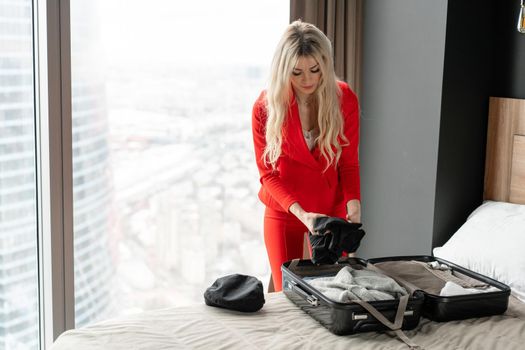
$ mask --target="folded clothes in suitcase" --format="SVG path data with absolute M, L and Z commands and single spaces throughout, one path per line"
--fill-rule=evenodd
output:
M 417 326 L 421 315 L 434 321 L 446 321 L 499 314 L 504 313 L 507 307 L 511 288 L 504 284 L 444 260 L 428 256 L 402 256 L 378 258 L 366 260 L 357 258 L 344 258 L 334 265 L 315 265 L 309 260 L 295 260 L 287 262 L 282 266 L 283 276 L 283 291 L 287 297 L 312 317 L 318 321 L 334 334 L 343 335 L 369 331 L 411 329 Z M 329 298 L 314 287 L 309 281 L 312 277 L 333 276 L 347 266 L 358 269 L 366 269 L 378 271 L 392 278 L 410 293 L 405 306 L 400 299 L 364 302 L 360 300 L 353 300 L 349 303 L 342 303 Z M 463 295 L 443 295 L 442 291 L 448 288 L 449 284 L 460 285 L 459 294 L 465 286 Z M 451 288 L 453 293 L 458 294 L 458 289 Z M 404 336 L 397 331 L 399 337 Z M 400 314 L 404 315 L 401 322 Z M 480 288 L 477 293 L 475 288 Z

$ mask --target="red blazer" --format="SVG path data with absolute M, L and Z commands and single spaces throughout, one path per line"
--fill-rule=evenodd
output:
M 267 206 L 273 209 L 287 212 L 292 203 L 298 202 L 305 211 L 316 212 L 331 216 L 346 217 L 346 202 L 352 199 L 360 199 L 360 185 L 358 151 L 359 135 L 359 111 L 357 97 L 345 82 L 337 82 L 341 92 L 340 101 L 344 124 L 344 133 L 349 142 L 347 146 L 343 146 L 342 153 L 337 166 L 332 165 L 325 171 L 327 163 L 317 146 L 310 152 L 303 135 L 297 104 L 294 97 L 292 96 L 288 113 L 283 124 L 283 136 L 282 151 L 275 170 L 265 165 L 262 156 L 266 144 L 265 135 L 265 128 L 267 116 L 265 90 L 261 94 L 254 105 L 252 115 L 252 124 L 256 161 L 259 170 L 261 186 L 259 193 L 260 200 Z

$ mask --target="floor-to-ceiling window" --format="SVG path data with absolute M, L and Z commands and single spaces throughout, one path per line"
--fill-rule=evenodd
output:
M 253 154 L 250 128 L 252 104 L 265 85 L 273 49 L 288 20 L 289 2 L 280 0 L 262 1 L 237 0 L 185 2 L 162 0 L 92 0 L 50 1 L 50 11 L 34 12 L 33 0 L 0 0 L 0 349 L 38 349 L 41 330 L 39 308 L 39 281 L 39 267 L 38 200 L 49 201 L 36 193 L 61 197 L 64 202 L 44 214 L 67 221 L 67 189 L 40 193 L 37 184 L 37 163 L 48 160 L 38 158 L 39 123 L 34 114 L 41 99 L 69 95 L 61 92 L 68 84 L 49 86 L 51 93 L 40 96 L 34 84 L 45 65 L 35 68 L 35 50 L 39 50 L 33 34 L 39 16 L 48 16 L 48 25 L 53 26 L 65 9 L 70 9 L 71 59 L 74 255 L 75 323 L 80 326 L 103 318 L 152 308 L 201 302 L 204 289 L 220 276 L 236 272 L 254 275 L 268 282 L 269 272 L 262 236 L 262 207 L 256 196 L 259 184 Z M 63 232 L 46 230 L 45 236 L 64 235 L 63 246 L 53 249 L 53 258 L 64 257 L 58 273 L 40 275 L 60 279 L 60 283 L 45 281 L 59 297 L 52 297 L 54 303 L 67 303 L 68 277 L 67 224 Z M 42 46 L 51 45 L 55 60 L 58 51 L 67 60 L 64 30 L 70 27 L 61 25 Z M 67 329 L 69 310 L 62 305 L 53 317 L 53 329 Z M 67 71 L 41 72 L 56 82 L 68 78 Z M 66 102 L 58 114 L 45 116 L 59 120 L 68 114 Z M 68 128 L 67 118 L 59 127 Z M 61 156 L 55 147 L 52 157 Z M 60 144 L 67 149 L 67 137 Z M 43 101 L 44 105 L 64 102 Z
M 37 245 L 36 164 L 34 76 L 33 35 L 33 13 L 31 0 L 0 0 L 0 349 L 39 349 L 39 317 Z
M 74 228 L 75 298 L 75 323 L 80 326 L 102 318 L 153 308 L 201 302 L 204 290 L 216 278 L 229 273 L 253 274 L 267 283 L 269 271 L 262 235 L 262 207 L 257 198 L 259 183 L 254 159 L 251 132 L 251 110 L 253 103 L 265 85 L 274 48 L 288 21 L 289 1 L 211 0 L 194 1 L 144 0 L 71 0 L 71 35 Z

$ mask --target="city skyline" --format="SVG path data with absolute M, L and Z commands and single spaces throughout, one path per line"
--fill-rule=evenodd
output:
M 154 308 L 200 303 L 205 289 L 217 278 L 230 273 L 252 274 L 268 283 L 269 269 L 262 234 L 263 207 L 257 197 L 259 179 L 254 159 L 251 131 L 251 110 L 253 103 L 266 84 L 267 73 L 277 36 L 287 23 L 287 7 L 279 2 L 280 9 L 286 9 L 279 17 L 274 14 L 277 1 L 257 5 L 258 13 L 244 12 L 251 7 L 242 1 L 226 1 L 220 10 L 210 4 L 206 13 L 194 7 L 187 9 L 194 18 L 211 18 L 220 12 L 223 26 L 216 29 L 214 38 L 231 35 L 228 45 L 208 46 L 216 55 L 211 57 L 194 45 L 184 56 L 171 53 L 161 57 L 151 54 L 167 43 L 163 38 L 177 32 L 176 27 L 161 29 L 167 25 L 188 26 L 196 24 L 171 17 L 176 6 L 167 1 L 156 0 L 157 10 L 166 6 L 157 23 L 143 30 L 150 35 L 159 34 L 156 43 L 146 43 L 147 35 L 135 37 L 132 30 L 107 53 L 107 41 L 124 34 L 116 22 L 108 26 L 108 17 L 122 11 L 122 1 L 93 1 L 71 1 L 71 38 L 75 317 L 75 325 L 79 327 L 107 318 Z M 0 349 L 37 349 L 39 345 L 39 318 L 36 209 L 35 126 L 32 19 L 32 0 L 17 1 L 0 0 L 0 7 L 9 18 L 0 16 L 0 23 L 13 32 L 0 32 L 0 99 L 0 262 Z M 139 1 L 129 1 L 125 8 L 131 20 L 137 17 L 143 7 Z M 190 41 L 179 40 L 179 44 L 202 42 L 199 35 L 210 33 L 211 26 L 195 32 Z M 135 56 L 130 44 L 151 52 Z
M 288 6 L 280 0 L 260 3 L 232 0 L 218 4 L 212 1 L 182 7 L 172 2 L 157 0 L 145 9 L 139 1 L 78 1 L 72 3 L 72 48 L 78 47 L 78 55 L 72 59 L 73 87 L 76 78 L 103 82 L 97 90 L 105 95 L 87 100 L 99 103 L 107 118 L 107 130 L 99 129 L 96 138 L 106 134 L 108 153 L 99 161 L 108 162 L 104 172 L 98 175 L 100 185 L 105 182 L 107 199 L 104 239 L 111 264 L 111 305 L 107 305 L 105 317 L 141 311 L 149 308 L 175 306 L 201 302 L 204 289 L 222 275 L 236 272 L 255 275 L 267 285 L 269 270 L 262 234 L 263 205 L 258 201 L 259 178 L 254 158 L 251 130 L 251 112 L 254 101 L 265 86 L 273 50 L 288 21 Z M 139 17 L 148 25 L 122 25 Z M 123 21 L 115 22 L 112 14 L 119 12 Z M 80 133 L 75 139 L 81 146 L 86 144 Z M 75 241 L 79 239 L 75 222 Z

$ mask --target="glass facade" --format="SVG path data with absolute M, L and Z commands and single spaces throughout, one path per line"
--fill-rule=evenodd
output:
M 145 7 L 143 1 L 129 0 L 123 9 L 122 2 L 113 0 L 97 1 L 71 0 L 72 49 L 75 278 L 76 325 L 83 325 L 98 319 L 155 308 L 201 303 L 204 290 L 218 277 L 232 273 L 243 273 L 258 277 L 266 284 L 269 278 L 269 270 L 262 232 L 263 207 L 257 197 L 259 180 L 254 158 L 251 131 L 251 110 L 254 102 L 265 85 L 273 50 L 288 21 L 288 2 L 275 0 L 257 3 L 243 0 L 184 2 L 152 0 Z
M 109 317 L 154 308 L 202 302 L 202 292 L 217 278 L 228 273 L 246 273 L 268 282 L 269 271 L 262 235 L 262 206 L 257 200 L 258 180 L 251 137 L 251 107 L 265 83 L 273 49 L 288 20 L 288 3 L 278 0 L 256 3 L 238 0 L 193 2 L 151 0 L 146 7 L 143 1 L 129 0 L 124 8 L 119 0 L 71 0 L 71 33 L 75 318 L 76 327 Z M 33 30 L 32 0 L 0 0 L 0 349 L 39 349 L 38 254 L 37 231 Z
M 85 1 L 71 2 L 71 20 L 72 112 L 73 167 L 74 254 L 75 318 L 75 326 L 81 326 L 105 317 L 109 315 L 112 302 L 112 279 L 115 270 L 111 255 L 110 231 L 112 232 L 113 189 L 111 180 L 108 136 L 109 130 L 107 114 L 105 84 L 100 67 L 101 61 L 97 53 L 97 33 L 96 2 Z
M 39 339 L 37 237 L 35 140 L 35 113 L 34 98 L 32 2 L 28 0 L 0 0 L 0 349 L 39 349 Z

